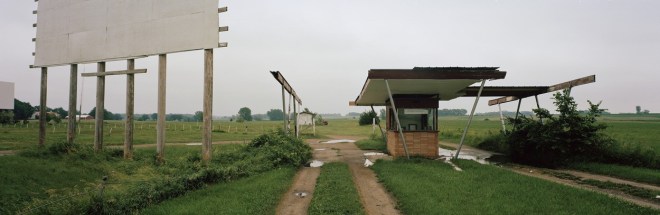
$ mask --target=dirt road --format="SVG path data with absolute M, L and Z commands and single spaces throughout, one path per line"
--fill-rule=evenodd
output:
M 396 202 L 380 183 L 379 184 L 375 174 L 372 170 L 363 166 L 365 161 L 364 151 L 361 150 L 352 143 L 319 143 L 321 140 L 314 139 L 306 140 L 314 150 L 314 159 L 326 162 L 340 162 L 347 163 L 351 172 L 353 181 L 358 191 L 361 202 L 367 214 L 400 214 L 396 207 Z M 307 214 L 307 210 L 312 197 L 314 185 L 318 176 L 318 172 L 311 173 L 312 169 L 320 169 L 316 168 L 305 167 L 298 173 L 292 186 L 282 199 L 277 210 L 277 214 Z M 371 161 L 375 161 L 375 159 L 389 159 L 389 157 L 382 155 L 368 156 Z M 301 191 L 308 191 L 309 195 L 302 199 L 294 194 Z M 351 139 L 351 137 L 332 137 L 339 139 Z

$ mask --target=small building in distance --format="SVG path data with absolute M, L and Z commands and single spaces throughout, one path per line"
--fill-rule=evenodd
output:
M 89 115 L 76 115 L 76 120 L 94 120 L 94 117 Z M 69 119 L 69 116 L 68 116 L 66 117 L 65 118 L 65 119 Z

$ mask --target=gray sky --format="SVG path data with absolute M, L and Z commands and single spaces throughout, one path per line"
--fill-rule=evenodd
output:
M 220 14 L 220 24 L 230 26 L 230 32 L 220 33 L 221 41 L 229 43 L 229 47 L 215 49 L 214 115 L 233 115 L 243 106 L 251 108 L 254 113 L 265 113 L 268 109 L 281 108 L 281 92 L 278 84 L 267 71 L 280 70 L 303 100 L 303 106 L 320 113 L 334 113 L 363 112 L 367 107 L 349 107 L 348 102 L 356 98 L 371 68 L 398 68 L 409 69 L 416 66 L 498 66 L 508 74 L 505 80 L 487 82 L 487 85 L 549 85 L 593 74 L 597 75 L 597 83 L 575 88 L 572 93 L 582 109 L 586 109 L 586 100 L 603 101 L 603 107 L 613 112 L 634 112 L 636 104 L 655 112 L 660 112 L 660 99 L 655 95 L 660 74 L 660 1 L 649 0 L 579 1 L 575 0 L 519 1 L 447 1 L 429 0 L 407 1 L 375 0 L 371 1 L 337 0 L 332 1 L 286 0 L 275 1 L 234 0 L 220 2 L 220 6 L 228 6 L 229 12 Z M 2 0 L 0 6 L 0 67 L 0 81 L 16 82 L 16 98 L 38 105 L 40 70 L 27 68 L 33 61 L 34 44 L 30 41 L 36 34 L 31 24 L 37 21 L 32 12 L 37 6 L 35 1 Z M 168 55 L 167 113 L 192 113 L 202 108 L 203 51 L 194 51 Z M 136 75 L 136 113 L 152 113 L 157 111 L 157 57 L 136 60 L 136 68 L 148 68 L 148 74 Z M 69 67 L 49 68 L 48 107 L 68 107 Z M 106 109 L 116 113 L 125 113 L 125 76 L 111 76 L 106 79 Z M 79 77 L 79 93 L 83 88 L 83 112 L 88 112 L 94 105 L 96 79 Z M 441 108 L 471 108 L 472 98 L 439 103 Z M 480 101 L 478 112 L 497 111 L 497 106 L 487 106 L 488 98 Z M 107 63 L 107 71 L 125 69 L 125 61 Z M 552 109 L 550 94 L 540 96 L 541 106 Z M 95 72 L 95 63 L 79 66 L 79 72 Z M 523 110 L 529 110 L 536 104 L 531 99 L 523 101 Z M 507 103 L 501 107 L 506 110 L 515 110 L 516 103 Z

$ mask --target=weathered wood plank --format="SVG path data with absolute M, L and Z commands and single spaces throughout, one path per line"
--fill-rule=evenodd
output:
M 67 134 L 67 142 L 71 144 L 74 142 L 76 131 L 76 118 L 77 92 L 77 87 L 78 65 L 76 64 L 70 64 L 70 79 L 69 96 L 68 117 L 69 117 L 68 121 Z
M 47 119 L 46 115 L 47 101 L 47 67 L 41 67 L 41 80 L 40 93 L 39 126 L 39 141 L 38 145 L 42 148 L 45 144 L 46 134 L 46 127 Z
M 167 58 L 166 54 L 159 54 L 158 71 L 158 103 L 157 112 L 158 116 L 157 123 L 157 160 L 161 163 L 164 159 L 165 130 L 166 106 L 166 72 Z
M 134 92 L 135 78 L 134 74 L 127 74 L 126 97 L 126 114 L 124 138 L 124 159 L 131 159 L 133 154 L 133 145 L 134 131 L 133 133 L 134 125 Z M 127 71 L 135 71 L 135 60 L 130 58 L 127 62 Z
M 589 76 L 573 80 L 558 84 L 550 86 L 547 92 L 552 92 L 569 88 L 586 84 L 593 83 L 596 81 L 595 75 L 590 75 L 592 76 Z
M 202 148 L 202 158 L 205 163 L 207 163 L 211 160 L 212 150 L 212 118 L 213 96 L 213 49 L 204 49 L 204 85 L 203 108 L 203 123 Z
M 103 150 L 103 137 L 104 131 L 103 133 L 104 111 L 105 83 L 105 76 L 97 76 L 96 102 L 95 124 L 94 145 L 94 150 L 97 152 Z M 97 72 L 102 73 L 105 71 L 106 66 L 106 62 L 98 62 L 97 65 Z
M 106 76 L 113 75 L 123 75 L 145 73 L 147 72 L 147 69 L 127 69 L 129 70 L 110 71 L 106 72 L 86 73 L 81 73 L 81 76 L 84 77 Z

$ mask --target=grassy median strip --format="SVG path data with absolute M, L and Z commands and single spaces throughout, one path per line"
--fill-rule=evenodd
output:
M 364 211 L 360 202 L 359 196 L 352 180 L 352 177 L 347 164 L 341 163 L 328 163 L 323 166 L 315 188 L 313 198 L 308 210 L 309 214 L 364 214 Z
M 295 168 L 289 167 L 279 169 L 270 171 L 235 181 L 226 183 L 220 183 L 198 191 L 192 192 L 182 197 L 170 200 L 148 208 L 140 212 L 142 214 L 244 214 L 248 215 L 255 214 L 274 214 L 280 197 L 289 187 L 295 174 Z
M 656 169 L 643 168 L 626 166 L 611 164 L 589 163 L 576 163 L 578 164 L 573 164 L 569 167 L 573 169 L 599 174 L 606 175 L 618 178 L 631 180 L 639 182 L 652 184 L 655 185 L 660 186 L 660 171 Z
M 439 161 L 423 160 L 401 160 L 385 161 L 379 160 L 373 168 L 387 189 L 391 191 L 398 200 L 399 208 L 406 214 L 627 214 L 656 214 L 660 211 L 638 206 L 600 194 L 593 192 L 574 188 L 535 178 L 523 176 L 495 166 L 483 165 L 471 161 L 459 160 L 454 162 L 462 168 L 462 172 L 455 171 L 452 167 Z

